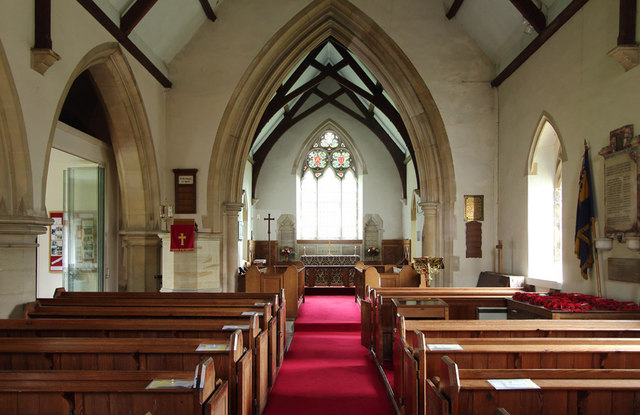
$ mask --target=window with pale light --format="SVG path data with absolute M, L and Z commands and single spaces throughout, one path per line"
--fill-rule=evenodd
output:
M 562 268 L 562 159 L 561 144 L 556 132 L 549 122 L 545 122 L 540 131 L 529 170 L 528 181 L 528 277 L 561 284 L 563 279 Z
M 298 190 L 298 239 L 358 239 L 358 217 L 359 207 L 357 170 L 350 150 L 335 132 L 329 130 L 321 134 L 308 151 L 302 167 Z

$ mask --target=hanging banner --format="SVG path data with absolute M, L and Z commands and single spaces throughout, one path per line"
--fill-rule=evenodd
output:
M 63 270 L 63 212 L 50 212 L 50 218 L 54 220 L 50 228 L 50 271 L 58 272 Z
M 171 240 L 170 251 L 190 251 L 194 250 L 194 225 L 190 224 L 191 225 L 171 225 Z

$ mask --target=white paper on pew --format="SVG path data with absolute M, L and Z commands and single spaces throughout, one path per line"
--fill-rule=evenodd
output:
M 201 344 L 197 347 L 196 351 L 226 351 L 230 350 L 229 345 L 227 344 Z
M 261 302 L 263 303 L 258 302 L 253 304 L 255 305 L 253 306 L 264 306 L 268 304 L 268 303 Z
M 247 311 L 245 311 L 240 314 L 243 316 L 251 316 L 255 315 L 262 316 L 263 314 L 263 312 Z
M 532 389 L 539 389 L 541 388 L 530 379 L 489 379 L 488 382 L 497 390 L 509 390 Z
M 146 389 L 165 389 L 188 388 L 194 388 L 194 379 L 155 379 L 150 382 L 146 387 Z
M 458 344 L 427 344 L 428 349 L 431 351 L 442 351 L 459 350 L 463 350 L 463 348 Z
M 226 325 L 221 329 L 226 330 L 247 330 L 249 329 L 249 325 Z

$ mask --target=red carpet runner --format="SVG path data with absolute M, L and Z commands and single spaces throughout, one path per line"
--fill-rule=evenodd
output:
M 374 364 L 365 348 L 360 345 L 360 312 L 352 296 L 307 296 L 295 324 L 295 332 L 293 340 L 271 394 L 264 415 L 322 414 L 375 415 L 392 415 L 394 412 Z

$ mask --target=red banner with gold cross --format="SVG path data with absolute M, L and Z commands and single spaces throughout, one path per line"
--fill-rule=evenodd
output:
M 190 251 L 194 250 L 194 225 L 171 225 L 171 240 L 170 251 Z

